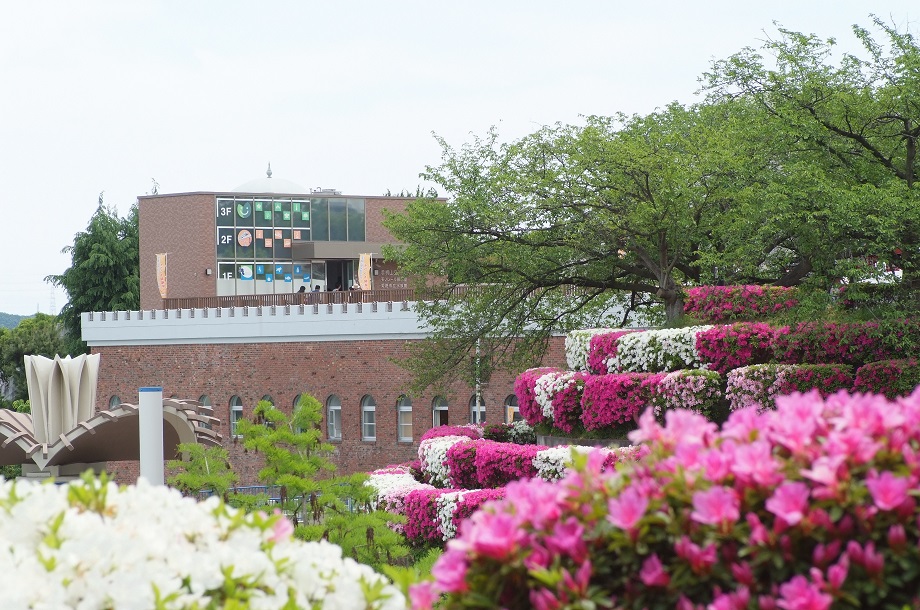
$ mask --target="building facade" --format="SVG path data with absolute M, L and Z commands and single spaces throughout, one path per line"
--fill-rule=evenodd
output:
M 221 424 L 217 426 L 243 484 L 255 484 L 261 460 L 243 449 L 235 433 L 238 419 L 250 417 L 259 400 L 267 400 L 289 413 L 305 393 L 324 403 L 323 433 L 335 448 L 334 461 L 343 473 L 368 470 L 416 458 L 420 436 L 434 425 L 509 421 L 515 417 L 514 372 L 497 373 L 476 383 L 456 382 L 420 395 L 407 395 L 408 373 L 398 364 L 428 332 L 415 313 L 411 298 L 392 299 L 393 290 L 408 287 L 395 268 L 380 259 L 380 247 L 392 241 L 382 224 L 385 209 L 402 211 L 410 199 L 385 197 L 348 197 L 332 191 L 306 192 L 296 185 L 274 178 L 264 178 L 228 192 L 202 192 L 139 197 L 141 310 L 132 312 L 95 312 L 83 315 L 82 333 L 92 352 L 101 356 L 96 407 L 101 410 L 136 401 L 138 387 L 161 386 L 166 397 L 195 400 L 212 407 Z M 270 298 L 316 289 L 328 298 L 338 282 L 344 287 L 362 283 L 362 296 L 378 296 L 381 300 L 344 299 Z M 563 338 L 554 338 L 542 364 L 564 367 Z M 108 467 L 122 483 L 135 480 L 137 463 L 121 462 Z M 215 306 L 182 305 L 197 299 L 221 299 Z M 253 305 L 238 305 L 240 298 Z

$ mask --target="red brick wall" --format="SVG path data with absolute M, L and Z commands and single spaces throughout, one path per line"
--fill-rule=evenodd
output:
M 382 225 L 384 218 L 383 209 L 393 212 L 402 212 L 413 199 L 377 198 L 366 198 L 365 202 L 366 224 L 366 241 L 374 243 L 392 243 L 393 237 Z
M 156 253 L 168 253 L 168 297 L 177 298 L 215 296 L 217 272 L 216 263 L 215 196 L 211 194 L 148 196 L 139 198 L 140 308 L 146 310 L 163 308 L 156 277 Z M 205 275 L 208 268 L 212 269 L 212 276 Z
M 334 460 L 342 473 L 364 471 L 416 458 L 418 438 L 432 426 L 433 390 L 413 398 L 413 443 L 397 442 L 397 400 L 403 393 L 409 375 L 393 361 L 406 355 L 407 340 L 375 341 L 96 347 L 92 351 L 101 355 L 96 409 L 105 409 L 114 394 L 124 402 L 136 403 L 138 387 L 161 386 L 165 397 L 198 399 L 203 395 L 209 396 L 216 414 L 223 422 L 218 428 L 231 452 L 232 463 L 244 484 L 256 484 L 259 462 L 257 457 L 244 451 L 229 438 L 229 401 L 234 394 L 243 400 L 243 417 L 250 417 L 254 407 L 265 394 L 271 396 L 278 407 L 290 412 L 297 394 L 309 393 L 324 403 L 333 393 L 341 398 L 342 435 Z M 497 373 L 483 388 L 487 423 L 504 421 L 504 400 L 513 390 L 515 374 Z M 452 425 L 469 422 L 469 402 L 474 389 L 456 382 L 443 392 L 449 403 L 449 418 Z M 376 400 L 377 441 L 361 441 L 361 400 L 368 393 Z M 544 365 L 564 367 L 563 338 L 555 338 L 544 360 Z M 136 480 L 137 466 L 132 463 L 117 463 L 110 466 L 122 483 Z

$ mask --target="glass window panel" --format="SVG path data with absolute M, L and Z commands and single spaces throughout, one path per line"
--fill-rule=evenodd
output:
M 411 405 L 407 407 L 400 407 L 398 415 L 398 429 L 399 441 L 408 442 L 413 441 L 413 420 L 412 409 Z
M 292 241 L 293 235 L 291 229 L 283 229 L 275 228 L 274 232 L 275 236 L 274 247 L 274 259 L 285 260 L 283 259 L 291 260 L 292 256 Z
M 235 258 L 235 239 L 234 230 L 231 226 L 230 228 L 218 228 L 217 247 L 217 259 L 231 260 Z
M 477 403 L 477 397 L 475 394 L 470 400 L 470 423 L 475 424 L 481 424 L 485 422 L 486 409 L 484 400 L 479 396 Z
M 254 230 L 255 256 L 256 260 L 269 260 L 273 258 L 274 252 L 274 245 L 273 230 L 269 228 L 257 228 Z
M 347 214 L 348 236 L 348 241 L 365 241 L 365 224 L 366 220 L 365 207 L 365 201 L 362 199 L 349 199 L 347 202 Z
M 310 205 L 309 201 L 293 201 L 291 204 L 291 216 L 292 226 L 296 228 L 309 228 L 310 224 Z M 302 239 L 309 239 L 308 235 Z
M 234 201 L 231 199 L 218 199 L 216 203 L 216 222 L 217 226 L 234 226 Z
M 329 241 L 329 226 L 328 199 L 322 199 L 311 200 L 311 229 L 313 241 Z
M 253 201 L 246 199 L 237 199 L 235 202 L 235 208 L 234 208 L 237 226 L 244 226 L 252 224 L 252 219 L 254 211 L 253 208 Z
M 432 403 L 433 415 L 433 426 L 448 425 L 448 404 L 446 399 L 442 396 L 436 396 Z
M 371 441 L 376 440 L 376 424 L 375 413 L 376 403 L 371 395 L 367 395 L 362 400 L 362 440 Z
M 273 202 L 274 218 L 274 227 L 291 227 L 291 205 L 290 200 L 276 200 Z
M 340 440 L 342 438 L 341 421 L 341 402 L 338 396 L 332 394 L 327 401 L 327 426 L 328 438 Z
M 238 228 L 235 235 L 236 247 L 236 258 L 241 259 L 253 259 L 255 250 L 254 237 L 254 230 L 251 228 Z
M 343 199 L 329 199 L 329 241 L 346 241 L 348 237 L 347 232 L 347 212 L 346 201 Z
M 256 200 L 253 205 L 253 216 L 254 226 L 259 227 L 269 227 L 273 226 L 273 210 L 271 201 L 260 200 Z

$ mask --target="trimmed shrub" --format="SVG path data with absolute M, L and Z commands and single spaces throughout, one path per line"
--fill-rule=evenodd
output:
M 664 411 L 672 409 L 687 409 L 700 414 L 712 421 L 724 418 L 723 405 L 726 401 L 724 393 L 725 379 L 716 372 L 697 369 L 686 369 L 667 373 L 657 386 L 654 401 L 656 416 L 661 417 Z
M 498 443 L 484 440 L 477 443 L 475 463 L 480 488 L 491 488 L 502 487 L 513 481 L 537 476 L 537 470 L 533 463 L 538 452 L 548 448 L 541 445 L 519 445 L 507 443 Z
M 738 323 L 730 325 L 719 325 L 700 332 L 696 336 L 696 347 L 701 361 L 706 368 L 724 375 L 733 369 L 754 364 L 767 364 L 773 359 L 773 343 L 775 335 L 779 332 L 788 332 L 788 328 L 775 328 L 765 323 Z
M 479 487 L 477 471 L 475 463 L 477 450 L 480 441 L 471 440 L 458 442 L 447 449 L 445 456 L 445 465 L 448 475 L 448 485 L 453 488 L 464 489 L 475 489 Z
M 582 422 L 586 430 L 608 433 L 612 436 L 633 429 L 638 416 L 646 407 L 651 405 L 656 394 L 656 386 L 663 380 L 664 374 L 642 373 L 623 373 L 594 376 L 589 377 L 585 383 L 582 408 Z
M 702 368 L 702 363 L 696 347 L 697 342 L 696 337 L 698 333 L 709 329 L 709 326 L 696 326 L 692 327 L 647 331 L 625 334 L 618 339 L 618 351 L 613 363 L 609 365 L 622 372 L 666 372 L 683 369 Z
M 811 390 L 817 390 L 824 398 L 840 390 L 850 390 L 853 386 L 854 380 L 853 369 L 850 365 L 834 364 L 816 364 L 814 365 L 795 365 L 783 370 L 777 381 L 779 394 L 790 394 L 794 392 L 807 392 Z
M 849 390 L 853 383 L 852 366 L 836 364 L 809 365 L 764 364 L 742 367 L 728 373 L 726 395 L 731 410 L 737 410 L 753 406 L 759 410 L 773 409 L 777 395 L 816 390 L 824 396 L 841 389 Z
M 795 307 L 798 303 L 794 288 L 772 286 L 743 285 L 739 286 L 703 286 L 684 289 L 684 313 L 706 323 L 722 323 L 737 320 L 753 320 L 777 314 Z
M 616 372 L 616 359 L 618 348 L 618 339 L 624 335 L 639 331 L 631 330 L 623 330 L 613 329 L 608 331 L 593 335 L 590 339 L 587 358 L 587 371 L 593 374 L 604 374 Z
M 585 381 L 590 375 L 584 372 L 567 372 L 556 371 L 547 373 L 538 379 L 535 384 L 535 394 L 536 402 L 540 405 L 544 419 L 560 430 L 570 433 L 580 426 L 582 393 L 584 388 Z
M 828 322 L 807 322 L 798 324 L 786 331 L 777 333 L 773 341 L 774 357 L 778 362 L 789 364 L 803 364 L 838 363 L 860 366 L 869 362 L 891 358 L 895 356 L 889 346 L 891 339 L 886 336 L 895 331 L 892 327 L 874 322 L 840 323 Z
M 451 489 L 416 489 L 407 494 L 404 501 L 406 521 L 404 531 L 406 537 L 414 546 L 423 546 L 427 544 L 443 541 L 439 518 L 437 500 L 441 495 L 455 493 L 461 490 Z
M 532 426 L 549 421 L 544 417 L 541 405 L 536 400 L 536 381 L 549 372 L 559 372 L 559 369 L 548 367 L 539 367 L 526 370 L 517 376 L 514 386 L 514 391 L 518 401 L 519 412 L 526 422 Z
M 465 436 L 474 439 L 483 438 L 483 427 L 473 424 L 459 426 L 449 425 L 443 425 L 431 428 L 422 435 L 420 441 L 424 441 L 428 439 L 451 436 Z
M 886 360 L 869 363 L 859 368 L 856 372 L 853 388 L 854 391 L 859 392 L 884 394 L 889 399 L 910 394 L 920 385 L 920 365 L 916 359 L 906 359 Z
M 566 361 L 569 370 L 578 371 L 583 371 L 588 370 L 588 352 L 592 337 L 599 334 L 608 333 L 610 329 L 603 328 L 599 329 L 580 329 L 571 331 L 566 335 L 564 347 L 565 351 Z

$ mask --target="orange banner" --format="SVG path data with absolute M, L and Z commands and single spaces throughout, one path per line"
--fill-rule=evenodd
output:
M 167 294 L 167 253 L 160 254 L 156 254 L 157 268 L 157 281 L 161 298 L 166 298 Z
M 371 271 L 372 265 L 372 253 L 362 253 L 359 258 L 358 281 L 362 290 L 372 290 L 372 285 Z

